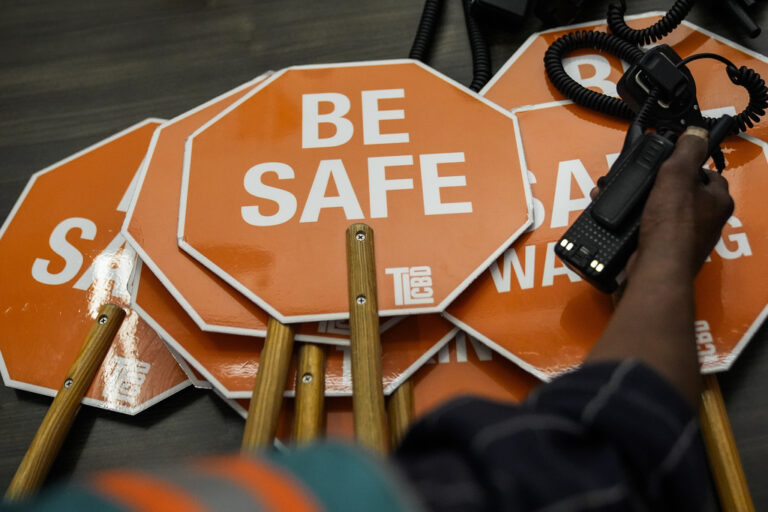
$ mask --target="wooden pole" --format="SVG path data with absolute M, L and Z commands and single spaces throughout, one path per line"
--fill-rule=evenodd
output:
M 283 400 L 283 394 L 286 385 L 294 338 L 293 328 L 270 317 L 268 323 L 267 335 L 261 355 L 257 376 L 250 404 L 241 447 L 243 452 L 271 446 L 274 441 Z
M 323 426 L 325 377 L 325 364 L 326 356 L 325 349 L 321 346 L 310 342 L 300 345 L 296 377 L 296 393 L 295 412 L 292 438 L 294 443 L 303 444 L 314 441 L 322 435 Z
M 723 512 L 754 512 L 754 507 L 746 481 L 718 382 L 715 375 L 705 375 L 704 380 L 704 388 L 700 413 L 702 432 L 709 459 L 711 469 L 718 493 Z
M 120 327 L 125 316 L 125 311 L 117 305 L 105 304 L 100 308 L 97 318 L 86 337 L 81 348 L 62 385 L 42 421 L 5 495 L 6 500 L 17 500 L 33 494 L 43 482 L 70 429 L 85 394 L 91 384 L 107 353 L 113 339 Z
M 351 337 L 351 354 L 353 389 L 353 408 L 355 435 L 360 444 L 376 453 L 384 455 L 388 450 L 389 439 L 383 391 L 375 264 L 373 230 L 365 224 L 360 223 L 349 226 L 346 233 L 346 246 Z
M 391 444 L 394 448 L 399 445 L 412 422 L 415 415 L 414 398 L 414 389 L 412 381 L 408 379 L 395 390 L 389 398 L 388 409 L 389 423 L 391 438 Z

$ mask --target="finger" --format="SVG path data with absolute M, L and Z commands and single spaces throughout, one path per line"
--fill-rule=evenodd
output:
M 690 126 L 678 139 L 674 150 L 672 154 L 665 162 L 659 171 L 659 179 L 665 180 L 670 179 L 683 179 L 689 182 L 694 179 L 698 179 L 698 175 L 700 167 L 707 155 L 708 149 L 708 141 L 705 135 L 706 131 L 700 128 L 693 130 Z
M 590 199 L 594 201 L 596 198 L 599 192 L 599 188 L 597 187 L 593 187 L 589 193 Z
M 704 170 L 709 180 L 708 184 L 702 186 L 702 190 L 710 195 L 715 201 L 715 209 L 719 210 L 726 220 L 732 214 L 734 207 L 734 202 L 732 197 L 729 192 L 729 186 L 727 181 L 721 174 L 708 170 Z
M 716 188 L 725 190 L 727 193 L 729 189 L 729 185 L 727 180 L 719 173 L 706 168 L 702 168 L 703 174 L 706 176 L 707 180 L 704 184 L 706 185 L 710 185 Z
M 689 128 L 678 138 L 675 149 L 670 158 L 678 160 L 688 168 L 698 169 L 704 161 L 707 156 L 708 146 L 708 139 L 702 135 L 700 130 L 694 131 Z

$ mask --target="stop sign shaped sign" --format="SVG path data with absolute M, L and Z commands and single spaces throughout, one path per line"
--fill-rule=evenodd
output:
M 545 380 L 580 364 L 608 322 L 612 310 L 611 297 L 598 291 L 566 267 L 554 254 L 554 246 L 567 228 L 589 203 L 589 192 L 618 156 L 625 134 L 626 123 L 594 112 L 569 102 L 544 104 L 516 109 L 525 158 L 533 183 L 535 222 L 531 230 L 446 310 L 450 319 L 460 327 L 490 345 L 537 376 Z M 735 202 L 735 209 L 713 251 L 696 278 L 696 341 L 702 373 L 728 370 L 768 314 L 768 276 L 760 256 L 768 251 L 768 223 L 762 191 L 768 186 L 768 143 L 749 135 L 727 137 L 721 146 L 728 162 L 724 174 Z M 560 142 L 555 147 L 542 137 L 543 132 Z
M 0 372 L 7 386 L 47 395 L 55 396 L 77 355 L 101 305 L 110 302 L 127 308 L 131 298 L 126 286 L 138 259 L 119 232 L 134 185 L 136 171 L 145 155 L 150 137 L 162 121 L 149 119 L 34 174 L 0 231 Z M 131 309 L 127 314 L 82 403 L 130 414 L 136 414 L 188 385 L 187 379 L 156 333 Z
M 179 242 L 181 247 L 275 317 L 284 322 L 348 318 L 344 232 L 352 222 L 367 222 L 376 232 L 376 261 L 380 315 L 441 311 L 530 224 L 530 192 L 522 171 L 512 115 L 417 61 L 403 60 L 289 68 L 277 73 L 194 133 L 187 142 L 180 211 Z
M 507 62 L 481 92 L 485 97 L 516 113 L 524 157 L 533 184 L 535 223 L 530 232 L 452 305 L 448 312 L 453 321 L 544 380 L 580 363 L 602 331 L 611 313 L 610 301 L 566 269 L 550 249 L 589 201 L 588 194 L 597 178 L 605 174 L 621 148 L 628 123 L 570 103 L 547 79 L 543 58 L 549 45 L 567 33 L 583 30 L 608 31 L 604 21 L 534 33 Z M 729 137 L 722 147 L 728 163 L 725 175 L 737 207 L 712 255 L 696 280 L 697 317 L 695 327 L 702 373 L 728 370 L 768 314 L 767 274 L 760 258 L 766 241 L 762 193 L 767 161 L 764 154 L 768 133 L 765 120 L 739 137 Z M 681 57 L 710 52 L 755 70 L 764 78 L 768 76 L 768 58 L 685 21 L 659 43 L 669 44 Z M 688 64 L 697 86 L 697 97 L 703 114 L 710 117 L 740 113 L 749 100 L 746 90 L 730 82 L 722 62 L 706 58 Z M 583 49 L 564 56 L 564 70 L 584 87 L 616 97 L 616 84 L 628 66 L 610 53 L 593 49 Z M 646 28 L 659 20 L 665 13 L 650 13 L 626 18 L 631 28 Z

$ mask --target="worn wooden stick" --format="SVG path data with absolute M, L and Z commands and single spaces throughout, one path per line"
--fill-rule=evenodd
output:
M 382 455 L 388 451 L 389 440 L 383 391 L 375 264 L 373 230 L 366 224 L 358 223 L 350 226 L 346 233 L 346 244 L 351 340 L 351 354 L 353 389 L 353 410 L 355 434 L 357 441 L 363 446 Z
M 311 343 L 305 343 L 300 346 L 296 376 L 296 392 L 295 411 L 292 440 L 295 444 L 304 444 L 313 441 L 322 436 L 323 425 L 326 351 L 324 347 Z
M 6 500 L 17 500 L 33 494 L 43 482 L 69 431 L 79 409 L 81 401 L 91 384 L 107 353 L 113 339 L 120 327 L 125 316 L 125 311 L 119 306 L 112 304 L 105 304 L 100 309 L 97 317 L 63 383 L 42 421 L 5 495 Z
M 718 382 L 715 375 L 705 375 L 704 380 L 704 388 L 700 413 L 702 432 L 708 454 L 711 469 L 718 493 L 723 512 L 754 512 L 754 507 L 746 481 Z
M 286 385 L 294 338 L 293 328 L 270 317 L 268 323 L 267 335 L 261 355 L 257 376 L 246 422 L 241 448 L 245 452 L 255 449 L 269 447 L 274 441 L 283 400 L 283 395 Z
M 394 447 L 398 446 L 412 422 L 415 415 L 414 398 L 414 389 L 412 381 L 408 379 L 395 390 L 390 397 L 388 403 L 388 411 L 391 440 L 391 445 Z

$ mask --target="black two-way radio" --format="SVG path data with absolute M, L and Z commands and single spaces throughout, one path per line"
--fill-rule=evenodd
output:
M 611 293 L 619 286 L 627 261 L 636 248 L 641 214 L 660 167 L 673 151 L 677 137 L 689 126 L 698 126 L 709 130 L 709 155 L 720 173 L 725 168 L 725 160 L 719 146 L 725 136 L 745 130 L 759 120 L 768 105 L 768 91 L 763 80 L 755 71 L 745 67 L 738 68 L 725 58 L 712 54 L 697 54 L 682 60 L 669 45 L 659 45 L 644 51 L 612 34 L 583 30 L 562 36 L 550 46 L 545 57 L 545 67 L 552 83 L 564 94 L 576 103 L 607 114 L 632 119 L 620 154 L 607 175 L 598 180 L 598 194 L 555 245 L 555 252 L 564 263 L 600 290 Z M 724 62 L 731 82 L 746 88 L 750 97 L 749 105 L 738 115 L 710 119 L 702 116 L 696 97 L 696 85 L 686 63 L 703 58 L 712 58 Z M 618 83 L 617 88 L 620 98 L 613 98 L 584 88 L 565 73 L 562 63 L 564 54 L 579 48 L 594 48 L 613 53 L 631 64 Z
M 707 123 L 702 116 L 697 102 L 695 84 L 690 73 L 675 52 L 668 45 L 660 45 L 650 50 L 624 74 L 617 87 L 620 96 L 637 114 L 628 132 L 620 155 L 606 176 L 600 179 L 598 195 L 570 227 L 556 245 L 555 252 L 566 264 L 603 292 L 612 292 L 618 286 L 621 274 L 629 258 L 636 247 L 642 210 L 660 166 L 672 154 L 677 136 L 688 126 L 707 128 Z M 733 117 L 725 115 L 715 123 L 710 131 L 708 157 L 712 155 L 719 170 L 725 166 L 719 145 L 723 138 L 734 131 L 736 125 Z M 654 119 L 655 132 L 646 132 L 649 119 Z

